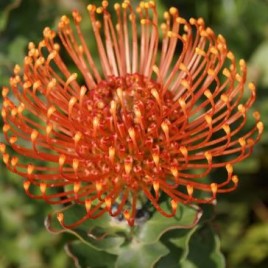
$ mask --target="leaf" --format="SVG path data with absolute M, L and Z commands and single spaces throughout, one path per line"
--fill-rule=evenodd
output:
M 267 223 L 259 223 L 251 226 L 244 235 L 240 242 L 239 240 L 238 242 L 240 247 L 234 247 L 232 252 L 231 255 L 232 263 L 239 265 L 242 261 L 246 260 L 250 260 L 252 264 L 256 264 L 260 263 L 266 259 L 268 254 L 268 227 Z
M 130 230 L 128 224 L 124 222 L 120 222 L 113 218 L 107 213 L 106 213 L 99 217 L 95 219 L 88 219 L 74 229 L 63 228 L 60 224 L 56 216 L 58 212 L 62 212 L 64 215 L 64 224 L 70 225 L 81 219 L 86 214 L 85 209 L 82 205 L 73 204 L 63 209 L 59 209 L 50 214 L 47 218 L 45 222 L 46 227 L 50 232 L 54 233 L 69 232 L 74 233 L 72 232 L 77 232 L 77 234 L 82 234 L 86 233 L 86 237 L 95 237 L 96 241 L 100 237 L 109 235 L 113 235 L 119 232 L 122 233 L 129 234 Z
M 88 267 L 93 268 L 97 267 L 99 268 L 114 267 L 113 263 L 115 262 L 116 258 L 116 256 L 102 251 L 99 251 L 93 248 L 87 246 L 81 242 L 80 241 L 77 241 L 70 243 L 65 246 L 65 250 L 67 253 L 67 255 L 71 257 L 74 262 L 76 268 L 84 268 Z
M 62 227 L 56 218 L 54 214 L 50 214 L 45 221 L 45 225 L 48 231 L 55 234 L 64 233 L 68 233 L 73 235 L 77 237 L 80 241 L 86 245 L 91 247 L 97 250 L 102 250 L 107 252 L 116 254 L 119 250 L 120 247 L 123 243 L 125 239 L 123 236 L 115 236 L 116 231 L 111 231 L 109 228 L 110 216 L 103 216 L 100 218 L 95 220 L 89 220 L 75 229 L 69 229 Z M 64 219 L 67 224 L 72 222 L 78 219 L 77 217 L 79 213 L 79 208 L 82 207 L 73 205 L 65 209 L 65 215 Z M 95 228 L 102 226 L 106 226 L 106 233 L 100 233 L 99 236 L 94 235 L 91 230 Z M 76 210 L 70 210 L 70 208 L 74 208 L 75 206 Z M 110 228 L 113 230 L 113 227 Z
M 194 227 L 198 222 L 202 214 L 201 210 L 194 207 L 189 206 L 181 205 L 176 214 L 175 217 L 167 218 L 158 213 L 155 213 L 150 220 L 149 220 L 142 226 L 136 231 L 138 239 L 139 239 L 145 243 L 151 243 L 156 241 L 166 232 L 173 229 L 189 229 Z M 164 203 L 163 207 L 168 205 Z
M 101 251 L 108 259 L 112 256 L 117 255 L 115 266 L 117 268 L 129 267 L 127 268 L 144 267 L 149 268 L 154 266 L 161 258 L 169 253 L 168 248 L 164 245 L 160 239 L 164 234 L 176 229 L 176 233 L 183 239 L 197 224 L 202 214 L 201 210 L 195 207 L 181 205 L 177 212 L 176 216 L 172 218 L 166 218 L 156 213 L 146 222 L 141 225 L 136 226 L 131 229 L 126 222 L 114 219 L 106 214 L 95 220 L 88 220 L 74 229 L 68 229 L 61 226 L 55 216 L 55 212 L 46 219 L 46 226 L 49 231 L 53 233 L 60 233 L 64 232 L 69 233 L 75 236 L 80 240 L 78 244 L 71 244 L 67 247 L 69 254 L 76 263 L 76 267 L 87 267 L 86 265 L 91 265 L 91 259 L 94 259 L 93 266 L 89 267 L 98 267 Z M 77 205 L 73 205 L 63 209 L 64 219 L 64 224 L 71 224 L 85 215 L 85 209 Z M 93 252 L 88 257 L 85 252 L 88 250 Z M 163 203 L 163 208 L 168 209 L 167 204 Z M 99 267 L 105 267 L 106 263 Z
M 5 28 L 6 27 L 10 12 L 14 9 L 18 7 L 19 7 L 19 4 L 20 6 L 22 0 L 13 0 L 15 1 L 10 1 L 12 2 L 8 4 L 3 10 L 2 12 L 1 10 L 0 17 L 0 32 L 4 30 Z
M 249 78 L 253 80 L 256 81 L 258 80 L 261 85 L 267 88 L 268 84 L 268 68 L 267 64 L 268 60 L 268 41 L 265 41 L 256 49 L 250 60 L 250 64 L 249 69 L 250 67 L 250 72 L 249 72 L 252 77 Z
M 23 36 L 17 36 L 15 40 L 9 45 L 8 52 L 9 56 L 8 58 L 12 61 L 21 64 L 23 61 L 25 54 L 25 49 L 27 45 L 27 38 Z
M 195 228 L 189 229 L 180 229 L 172 230 L 163 235 L 161 239 L 161 241 L 169 248 L 169 252 L 170 253 L 165 256 L 157 263 L 156 268 L 167 268 L 165 267 L 173 268 L 177 268 L 178 266 L 178 260 L 183 261 L 181 260 L 186 260 L 187 256 L 189 252 L 189 242 L 191 238 L 191 237 L 198 227 L 198 226 L 193 227 Z
M 178 262 L 187 262 L 190 268 L 193 264 L 192 263 L 190 267 L 190 262 L 186 259 L 189 253 L 190 247 L 190 240 L 195 232 L 198 230 L 199 226 L 207 223 L 213 218 L 214 214 L 214 205 L 210 204 L 204 204 L 199 206 L 202 210 L 202 216 L 199 221 L 197 225 L 190 229 L 178 229 L 172 230 L 163 235 L 161 240 L 170 250 L 169 254 L 162 258 L 157 264 L 156 268 L 163 268 L 167 267 L 172 268 L 178 268 Z
M 163 245 L 159 242 L 154 243 L 150 244 L 145 244 L 140 241 L 133 239 L 129 244 L 123 247 L 122 248 L 118 257 L 115 267 L 118 268 L 139 268 L 137 267 L 144 268 L 142 267 L 150 268 L 154 266 L 154 265 L 160 258 L 168 253 L 168 249 Z
M 223 256 L 220 250 L 220 242 L 218 237 L 213 230 L 210 225 L 207 224 L 196 231 L 193 235 L 190 240 L 189 249 L 189 253 L 187 258 L 179 262 L 179 267 L 186 268 L 190 267 L 197 268 L 201 267 L 220 268 L 225 268 L 225 261 Z M 192 262 L 192 266 L 188 265 Z
M 260 167 L 259 159 L 255 157 L 256 158 L 252 157 L 252 158 L 245 159 L 245 160 L 236 164 L 235 168 L 235 172 L 238 173 L 250 174 L 258 172 L 258 171 Z

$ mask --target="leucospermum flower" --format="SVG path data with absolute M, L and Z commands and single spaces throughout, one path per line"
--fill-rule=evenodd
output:
M 58 23 L 58 35 L 49 28 L 44 28 L 44 39 L 36 46 L 31 42 L 22 68 L 15 66 L 13 75 L 10 79 L 10 86 L 2 89 L 3 101 L 2 116 L 4 121 L 3 132 L 10 146 L 17 152 L 17 156 L 10 156 L 4 143 L 0 147 L 4 162 L 10 170 L 25 178 L 24 189 L 31 198 L 42 199 L 51 204 L 76 203 L 86 207 L 84 217 L 68 226 L 64 223 L 64 216 L 61 212 L 58 217 L 62 225 L 71 228 L 90 218 L 97 218 L 107 211 L 112 216 L 123 215 L 130 225 L 134 224 L 138 200 L 145 196 L 155 209 L 167 217 L 174 216 L 178 203 L 208 203 L 214 201 L 217 194 L 232 191 L 237 187 L 238 177 L 233 174 L 233 165 L 249 156 L 264 130 L 258 111 L 253 113 L 256 123 L 249 129 L 245 127 L 250 109 L 255 99 L 255 87 L 252 83 L 246 84 L 246 65 L 244 60 L 237 61 L 232 52 L 228 50 L 225 39 L 206 26 L 202 18 L 185 20 L 174 7 L 165 12 L 163 23 L 159 23 L 155 1 L 141 2 L 135 9 L 128 0 L 114 5 L 115 22 L 108 10 L 108 1 L 103 1 L 101 8 L 90 4 L 87 8 L 93 31 L 90 38 L 86 38 L 79 25 L 84 18 L 75 10 L 72 19 L 63 16 Z M 212 177 L 212 183 L 207 178 L 210 172 L 218 168 L 225 168 L 226 178 Z M 171 205 L 169 211 L 162 209 L 159 200 L 160 195 L 168 197 Z M 95 39 L 98 51 L 97 63 L 88 46 Z M 64 62 L 68 54 L 77 68 L 73 73 Z

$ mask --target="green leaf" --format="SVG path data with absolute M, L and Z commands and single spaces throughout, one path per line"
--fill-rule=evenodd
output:
M 28 39 L 23 36 L 17 36 L 15 40 L 10 44 L 8 49 L 9 59 L 16 63 L 21 64 L 23 61 L 25 54 L 25 49 L 27 45 L 28 41 L 26 40 Z
M 139 239 L 145 243 L 151 243 L 156 241 L 166 232 L 173 229 L 189 229 L 194 227 L 198 222 L 202 214 L 201 210 L 196 207 L 181 205 L 179 209 L 177 209 L 177 213 L 175 217 L 167 218 L 156 212 L 149 221 L 148 221 L 136 231 Z M 167 205 L 165 202 L 163 205 L 163 209 L 167 209 Z
M 179 267 L 186 268 L 190 267 L 197 268 L 201 267 L 218 268 L 225 268 L 225 261 L 223 256 L 220 250 L 220 242 L 218 237 L 213 230 L 210 225 L 205 225 L 197 230 L 193 235 L 190 240 L 189 249 L 189 253 L 187 259 L 180 261 Z
M 160 258 L 168 253 L 168 249 L 163 245 L 159 242 L 154 243 L 150 244 L 145 244 L 140 241 L 133 239 L 129 244 L 123 247 L 122 248 L 118 257 L 115 267 L 118 268 L 139 268 L 137 267 L 144 268 L 150 268 L 154 266 L 154 265 Z
M 248 229 L 239 243 L 239 247 L 234 247 L 232 252 L 231 255 L 232 263 L 236 264 L 237 265 L 243 261 L 248 259 L 252 262 L 250 263 L 256 264 L 260 263 L 266 259 L 268 255 L 268 227 L 267 223 L 260 223 L 252 225 L 249 229 Z
M 86 245 L 79 241 L 75 241 L 66 245 L 65 249 L 67 253 L 72 259 L 74 261 L 75 267 L 80 268 L 84 268 L 88 267 L 93 268 L 99 267 L 97 268 L 107 268 L 114 267 L 113 263 L 115 262 L 116 258 L 116 256 L 110 254 L 102 251 L 99 251 Z
M 52 213 L 48 216 L 45 222 L 46 227 L 50 232 L 54 233 L 69 232 L 71 233 L 76 232 L 77 235 L 83 235 L 83 237 L 85 232 L 87 238 L 94 237 L 97 241 L 98 237 L 100 237 L 109 235 L 113 235 L 119 233 L 124 233 L 126 237 L 130 232 L 130 228 L 126 222 L 120 222 L 113 218 L 107 213 L 105 213 L 101 216 L 95 219 L 88 219 L 74 229 L 63 228 L 59 223 L 56 216 L 58 212 L 62 212 L 64 215 L 64 224 L 70 225 L 76 222 L 85 216 L 86 212 L 84 207 L 80 205 L 74 204 L 63 209 L 59 209 Z
M 119 254 L 120 250 L 120 246 L 124 243 L 125 239 L 122 237 L 109 237 L 102 239 L 98 240 L 94 239 L 90 239 L 90 242 L 96 249 L 103 250 L 109 253 L 114 254 Z
M 189 242 L 191 238 L 191 237 L 198 227 L 198 226 L 193 227 L 195 228 L 189 229 L 180 229 L 172 230 L 163 235 L 161 239 L 161 241 L 169 248 L 169 252 L 170 253 L 165 256 L 157 263 L 156 268 L 167 268 L 165 267 L 173 268 L 177 268 L 178 266 L 178 260 L 182 261 L 183 260 L 185 261 L 187 256 L 189 252 Z
M 156 212 L 148 221 L 141 225 L 133 228 L 134 235 L 140 240 L 145 243 L 152 243 L 157 241 L 165 231 L 176 229 L 189 229 L 196 225 L 202 214 L 201 210 L 196 207 L 181 205 L 178 209 L 175 217 L 167 218 Z M 93 237 L 112 235 L 119 233 L 123 233 L 125 237 L 131 236 L 131 229 L 125 221 L 121 222 L 111 217 L 106 213 L 96 219 L 88 219 L 74 230 L 64 229 L 59 223 L 56 217 L 56 213 L 52 213 L 46 220 L 46 226 L 48 230 L 55 233 L 60 232 L 76 232 L 79 234 L 85 232 Z M 85 209 L 79 205 L 72 205 L 65 208 L 62 211 L 64 215 L 64 224 L 69 225 L 81 219 L 85 214 Z M 163 202 L 163 209 L 168 209 L 167 204 Z
M 191 267 L 194 265 L 187 259 L 190 249 L 190 241 L 192 237 L 199 227 L 208 222 L 213 218 L 214 214 L 214 205 L 210 204 L 204 204 L 199 206 L 202 210 L 202 216 L 197 225 L 190 229 L 178 229 L 172 230 L 164 234 L 161 240 L 170 250 L 169 254 L 163 257 L 157 264 L 156 268 L 163 268 L 167 267 L 172 268 L 178 268 L 178 262 L 182 263 L 186 263 Z M 184 266 L 187 267 L 189 266 Z
M 114 227 L 109 226 L 111 219 L 108 215 L 104 215 L 98 219 L 94 220 L 89 220 L 83 224 L 74 229 L 70 229 L 62 227 L 56 218 L 54 214 L 50 214 L 45 221 L 45 225 L 47 230 L 55 234 L 60 233 L 67 233 L 71 234 L 75 236 L 83 243 L 88 246 L 90 246 L 97 250 L 102 250 L 107 252 L 116 254 L 119 250 L 119 247 L 124 243 L 125 239 L 123 236 L 115 236 Z M 65 209 L 64 216 L 64 223 L 68 224 L 72 223 L 77 220 L 82 216 L 81 206 L 73 205 Z M 107 227 L 106 228 L 104 233 L 103 228 L 102 228 L 99 234 L 94 233 L 94 228 Z M 125 232 L 129 231 L 128 228 Z
M 187 206 L 181 205 L 175 217 L 167 218 L 161 215 L 157 212 L 147 221 L 140 225 L 130 228 L 125 221 L 119 221 L 105 214 L 95 220 L 88 220 L 74 229 L 69 229 L 61 226 L 55 216 L 55 213 L 49 216 L 46 221 L 46 226 L 49 231 L 55 233 L 60 233 L 65 232 L 76 236 L 80 241 L 76 244 L 72 244 L 67 247 L 69 254 L 76 263 L 77 267 L 85 267 L 90 264 L 90 267 L 99 267 L 100 251 L 109 259 L 111 256 L 117 255 L 115 267 L 120 268 L 126 267 L 130 268 L 143 267 L 149 268 L 154 266 L 163 256 L 168 255 L 169 251 L 167 247 L 160 238 L 165 234 L 173 231 L 181 240 L 181 248 L 182 254 L 186 255 L 188 254 L 183 252 L 187 249 L 187 244 L 190 236 L 198 222 L 202 214 L 201 210 L 193 206 Z M 64 225 L 68 225 L 73 223 L 82 218 L 85 214 L 85 208 L 77 205 L 73 205 L 66 208 L 62 211 L 64 215 Z M 167 210 L 169 209 L 167 203 L 163 203 L 162 207 Z M 93 251 L 87 256 L 85 251 Z M 91 264 L 92 257 L 96 261 Z M 106 267 L 104 262 L 102 267 Z M 115 266 L 106 266 L 110 268 Z
M 14 0 L 6 6 L 4 8 L 0 13 L 0 32 L 4 30 L 7 24 L 10 12 L 11 11 L 16 8 L 18 8 L 21 3 L 22 0 Z
M 267 64 L 268 58 L 268 41 L 265 41 L 256 49 L 251 58 L 250 63 L 250 73 L 252 77 L 249 78 L 253 80 L 255 81 L 258 80 L 261 85 L 267 88 L 268 84 L 268 68 Z

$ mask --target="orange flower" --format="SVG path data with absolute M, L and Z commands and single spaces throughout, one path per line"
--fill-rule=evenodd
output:
M 134 224 L 138 201 L 143 196 L 161 213 L 168 217 L 174 216 L 178 203 L 208 203 L 216 199 L 216 194 L 231 191 L 237 187 L 238 179 L 233 173 L 233 165 L 249 156 L 264 130 L 258 111 L 253 113 L 256 122 L 250 130 L 246 125 L 249 110 L 255 99 L 255 86 L 249 82 L 244 95 L 244 87 L 246 80 L 246 63 L 240 59 L 238 68 L 234 55 L 228 49 L 224 38 L 205 26 L 202 18 L 185 21 L 174 7 L 164 14 L 164 23 L 159 27 L 155 1 L 141 2 L 135 10 L 128 0 L 114 6 L 117 21 L 115 25 L 107 9 L 108 1 L 103 1 L 101 7 L 87 6 L 93 31 L 92 37 L 86 39 L 80 27 L 82 18 L 77 11 L 73 11 L 73 23 L 64 15 L 58 25 L 58 39 L 55 32 L 48 28 L 44 28 L 44 39 L 36 46 L 30 42 L 28 56 L 25 57 L 23 70 L 15 65 L 14 74 L 9 81 L 13 96 L 8 97 L 9 88 L 4 87 L 2 93 L 4 98 L 2 116 L 4 121 L 3 132 L 9 144 L 20 157 L 8 155 L 5 144 L 0 145 L 4 163 L 10 170 L 25 178 L 24 189 L 31 198 L 42 199 L 51 204 L 77 203 L 85 206 L 85 216 L 73 224 L 66 226 L 62 212 L 57 216 L 61 224 L 69 228 L 75 227 L 89 218 L 96 218 L 106 212 L 113 216 L 124 215 L 130 226 Z M 214 178 L 211 184 L 206 178 L 214 168 L 226 168 L 226 178 Z M 170 211 L 164 211 L 159 204 L 159 195 L 168 197 L 171 202 Z M 88 45 L 95 39 L 99 55 L 97 63 Z M 68 54 L 78 70 L 72 73 L 65 63 Z

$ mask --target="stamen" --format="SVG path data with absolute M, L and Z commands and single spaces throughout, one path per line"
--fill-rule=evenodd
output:
M 31 139 L 34 150 L 36 151 L 36 141 L 38 137 L 39 134 L 37 130 L 34 129 L 31 134 Z
M 46 192 L 47 186 L 45 183 L 41 183 L 40 186 L 40 190 L 43 196 Z
M 87 213 L 89 213 L 91 208 L 91 205 L 92 203 L 90 199 L 86 199 L 85 202 L 85 206 Z
M 0 153 L 3 153 L 1 154 L 5 153 L 6 149 L 6 145 L 2 143 L 0 143 Z
M 262 122 L 258 122 L 257 124 L 257 128 L 259 132 L 259 134 L 262 134 L 264 129 L 264 124 Z
M 3 161 L 6 166 L 8 166 L 9 162 L 9 154 L 5 153 L 3 155 Z
M 112 163 L 114 163 L 115 153 L 115 148 L 113 147 L 109 147 L 109 158 Z
M 166 121 L 162 123 L 161 126 L 162 129 L 165 135 L 167 142 L 168 144 L 169 142 L 169 129 L 168 122 Z
M 77 159 L 73 159 L 73 161 L 72 166 L 75 173 L 76 175 L 78 170 L 79 164 L 79 160 Z
M 100 121 L 98 117 L 94 117 L 93 120 L 93 136 L 95 137 L 97 135 L 97 131 L 98 131 L 100 125 Z
M 30 181 L 24 181 L 23 185 L 25 192 L 29 192 L 28 191 L 30 187 L 30 183 L 31 185 Z
M 73 140 L 74 138 L 75 145 L 76 150 L 77 149 L 79 141 L 82 139 L 82 133 L 81 132 L 77 132 L 74 137 Z
M 178 178 L 178 173 L 179 175 L 178 170 L 176 166 L 171 166 L 170 170 L 172 174 L 175 178 Z
M 50 118 L 52 115 L 56 110 L 57 109 L 53 106 L 52 106 L 48 108 L 47 113 L 47 120 L 50 120 Z
M 75 182 L 73 186 L 73 190 L 76 197 L 77 199 L 77 194 L 79 191 L 81 187 L 81 183 L 79 182 Z
M 185 146 L 181 146 L 180 149 L 181 154 L 184 156 L 186 164 L 188 163 L 188 151 L 186 147 Z
M 64 219 L 64 214 L 62 213 L 57 213 L 57 218 L 60 224 L 63 225 Z
M 15 144 L 18 139 L 16 136 L 13 136 L 9 138 L 9 142 L 11 145 Z
M 151 90 L 151 93 L 156 100 L 159 106 L 161 107 L 161 102 L 160 97 L 158 92 L 155 88 Z
M 212 163 L 212 154 L 209 152 L 205 152 L 205 156 L 207 160 L 209 165 L 213 164 Z
M 33 174 L 34 168 L 35 168 L 33 164 L 29 164 L 27 167 L 27 173 L 29 176 Z
M 111 209 L 112 203 L 112 199 L 110 197 L 106 197 L 105 200 L 106 207 L 109 212 Z
M 227 173 L 228 171 L 228 176 L 231 176 L 233 173 L 233 168 L 231 164 L 227 164 L 226 167 Z
M 60 155 L 59 158 L 58 162 L 59 164 L 60 170 L 62 173 L 62 168 L 64 165 L 66 160 L 66 156 L 64 155 Z
M 132 169 L 133 163 L 133 159 L 131 157 L 127 157 L 125 160 L 125 161 L 124 165 L 126 174 L 129 175 Z
M 101 181 L 97 181 L 95 185 L 96 187 L 96 191 L 97 189 L 98 194 L 102 191 L 103 187 L 103 185 Z
M 218 187 L 219 186 L 215 183 L 211 183 L 210 185 L 213 196 L 213 198 L 215 198 L 217 193 Z
M 190 200 L 192 197 L 194 188 L 192 187 L 194 186 L 187 184 L 189 185 L 186 185 L 187 193 L 188 193 Z
M 237 183 L 238 185 L 239 180 L 237 176 L 235 174 L 233 177 L 232 175 L 232 180 L 236 187 Z
M 160 186 L 159 181 L 155 180 L 153 182 L 153 188 L 155 192 L 156 198 L 155 196 L 156 200 L 159 198 L 159 190 Z
M 74 73 L 70 75 L 64 85 L 63 91 L 64 90 L 65 91 L 72 82 L 76 80 L 78 76 L 77 73 Z
M 68 112 L 69 118 L 71 116 L 74 105 L 76 104 L 78 100 L 74 97 L 72 97 L 69 102 L 68 105 Z
M 18 157 L 12 157 L 11 160 L 11 165 L 12 167 L 16 167 L 16 166 L 18 162 Z
M 157 167 L 159 166 L 160 154 L 160 150 L 158 146 L 157 146 L 153 148 L 152 151 L 152 157 L 154 162 Z

